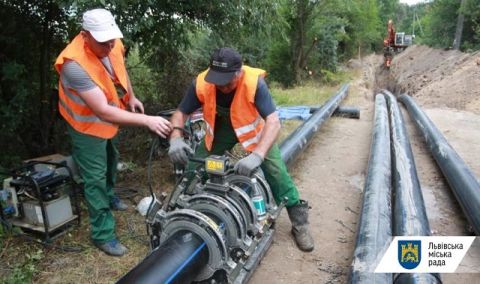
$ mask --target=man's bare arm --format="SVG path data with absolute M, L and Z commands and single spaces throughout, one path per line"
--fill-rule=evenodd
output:
M 189 115 L 186 114 L 177 109 L 173 114 L 170 120 L 172 125 L 172 129 L 173 129 L 170 135 L 170 140 L 179 137 L 183 137 L 183 134 L 181 130 L 175 128 L 184 128 L 185 123 Z
M 279 118 L 277 112 L 273 112 L 273 113 L 267 116 L 265 120 L 265 126 L 264 126 L 261 138 L 257 146 L 253 151 L 258 154 L 263 158 L 264 158 L 273 144 L 275 142 L 280 131 L 281 126 Z
M 103 92 L 99 87 L 92 88 L 94 89 L 79 93 L 80 96 L 91 110 L 101 119 L 105 121 L 120 125 L 135 125 L 148 127 L 153 132 L 162 137 L 167 137 L 171 131 L 171 125 L 169 121 L 157 116 L 149 116 L 144 114 L 128 112 L 117 107 L 109 105 L 107 100 Z

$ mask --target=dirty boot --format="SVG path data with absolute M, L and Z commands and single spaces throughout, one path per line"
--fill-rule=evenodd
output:
M 309 207 L 307 202 L 303 200 L 300 200 L 300 203 L 291 207 L 287 208 L 288 214 L 292 224 L 292 229 L 291 231 L 294 238 L 299 249 L 303 251 L 308 252 L 313 251 L 314 247 L 314 241 L 309 231 L 308 213 Z
M 126 211 L 128 209 L 128 205 L 118 197 L 115 196 L 111 202 L 110 206 L 111 208 L 112 209 L 116 211 Z
M 119 242 L 119 241 L 115 239 L 104 243 L 95 243 L 96 246 L 107 254 L 113 256 L 122 256 L 129 251 L 128 250 L 128 249 Z

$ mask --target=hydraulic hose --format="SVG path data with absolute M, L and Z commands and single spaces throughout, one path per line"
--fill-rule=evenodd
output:
M 199 236 L 194 233 L 185 231 L 179 231 L 171 236 L 168 240 L 163 243 L 157 248 L 152 251 L 147 257 L 120 279 L 117 283 L 122 284 L 138 283 L 147 284 L 170 283 L 190 283 L 195 280 L 197 273 L 207 264 L 209 256 L 208 249 L 205 243 Z
M 391 206 L 391 165 L 390 142 L 390 134 L 387 108 L 384 96 L 378 93 L 375 98 L 375 108 L 374 129 L 368 166 L 368 170 L 363 195 L 363 204 L 357 233 L 356 242 L 350 276 L 349 283 L 392 283 L 392 274 L 388 273 L 374 273 L 375 268 L 384 252 L 386 251 L 391 240 L 392 233 Z
M 417 105 L 411 96 L 403 95 L 399 99 L 406 107 L 409 113 L 412 117 L 418 129 L 421 131 L 431 153 L 451 188 L 465 215 L 472 226 L 477 236 L 480 236 L 480 216 L 479 212 L 480 204 L 480 183 L 469 167 L 449 144 L 445 138 L 428 117 Z

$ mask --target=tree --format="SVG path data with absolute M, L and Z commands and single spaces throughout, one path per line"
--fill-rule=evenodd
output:
M 194 70 L 184 52 L 192 43 L 192 34 L 201 29 L 225 35 L 231 34 L 249 24 L 253 17 L 247 15 L 258 7 L 267 7 L 262 11 L 266 12 L 271 5 L 263 5 L 260 0 L 214 2 L 208 1 L 113 0 L 108 2 L 103 0 L 47 0 L 43 1 L 27 0 L 0 0 L 0 25 L 2 32 L 0 39 L 0 114 L 2 135 L 0 141 L 1 148 L 0 163 L 8 167 L 17 164 L 20 159 L 52 153 L 64 148 L 66 144 L 57 112 L 56 90 L 58 78 L 53 68 L 54 60 L 65 46 L 80 30 L 81 15 L 86 9 L 104 7 L 112 11 L 125 37 L 124 41 L 128 51 L 136 42 L 142 60 L 134 65 L 145 66 L 151 70 L 150 75 L 156 85 L 155 94 L 138 94 L 146 98 L 153 97 L 158 98 L 160 93 L 167 98 L 160 103 L 176 102 L 183 92 L 184 87 L 191 79 L 191 74 Z M 263 18 L 259 18 L 255 23 L 260 26 Z M 151 100 L 159 107 L 159 101 Z
M 455 33 L 455 37 L 453 43 L 453 49 L 459 50 L 458 49 L 460 48 L 462 35 L 465 17 L 464 15 L 463 8 L 465 7 L 466 1 L 467 0 L 461 0 L 460 8 L 458 13 L 456 29 Z
M 1 159 L 3 163 L 8 164 L 16 162 L 22 157 L 44 151 L 52 151 L 52 135 L 56 118 L 56 103 L 53 88 L 55 80 L 52 65 L 52 61 L 63 44 L 66 27 L 70 23 L 64 10 L 63 11 L 55 1 L 0 1 L 0 13 L 2 30 L 0 58 L 1 67 L 0 74 L 0 118 L 2 122 L 0 129 L 2 133 L 0 140 L 2 151 Z
M 480 44 L 478 35 L 480 30 L 478 24 L 480 20 L 480 14 L 478 11 L 480 7 L 480 0 L 466 0 L 462 1 L 454 0 L 435 0 L 429 7 L 425 16 L 420 19 L 425 29 L 425 36 L 422 41 L 424 43 L 434 47 L 445 48 L 457 47 L 461 49 L 478 49 Z M 455 46 L 451 45 L 455 40 Z

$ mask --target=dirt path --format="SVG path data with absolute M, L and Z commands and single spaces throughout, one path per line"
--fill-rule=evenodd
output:
M 306 151 L 299 157 L 291 172 L 300 191 L 301 197 L 309 201 L 312 208 L 310 219 L 312 232 L 316 243 L 316 249 L 311 253 L 302 253 L 296 247 L 290 235 L 290 224 L 285 211 L 277 224 L 277 234 L 273 245 L 252 278 L 251 283 L 345 283 L 348 275 L 348 268 L 351 262 L 358 217 L 361 206 L 361 195 L 369 153 L 373 115 L 373 100 L 368 90 L 364 86 L 370 72 L 366 69 L 364 78 L 351 84 L 349 96 L 343 104 L 359 106 L 361 110 L 361 119 L 335 118 L 330 119 L 320 130 L 316 135 Z
M 296 247 L 290 235 L 290 224 L 284 211 L 277 224 L 277 232 L 273 245 L 251 279 L 251 283 L 346 283 L 355 243 L 355 234 L 361 208 L 362 194 L 369 154 L 374 111 L 373 90 L 380 82 L 385 88 L 385 82 L 375 81 L 375 70 L 381 63 L 382 58 L 378 56 L 368 56 L 363 63 L 363 77 L 352 83 L 349 96 L 343 104 L 359 106 L 361 110 L 361 120 L 334 118 L 329 120 L 316 135 L 308 148 L 299 158 L 291 171 L 302 197 L 308 200 L 312 207 L 310 221 L 316 247 L 312 253 L 302 253 Z M 467 223 L 454 197 L 425 145 L 422 137 L 413 124 L 405 110 L 404 116 L 410 138 L 430 224 L 433 235 L 469 235 Z M 477 176 L 480 176 L 480 113 L 448 108 L 429 108 L 429 100 L 435 107 L 439 105 L 438 101 L 422 97 L 421 104 L 428 115 Z M 475 274 L 442 274 L 443 283 L 480 283 L 480 274 L 478 262 L 469 271 L 475 270 L 479 272 Z M 480 248 L 476 247 L 471 253 L 475 261 L 480 261 Z

